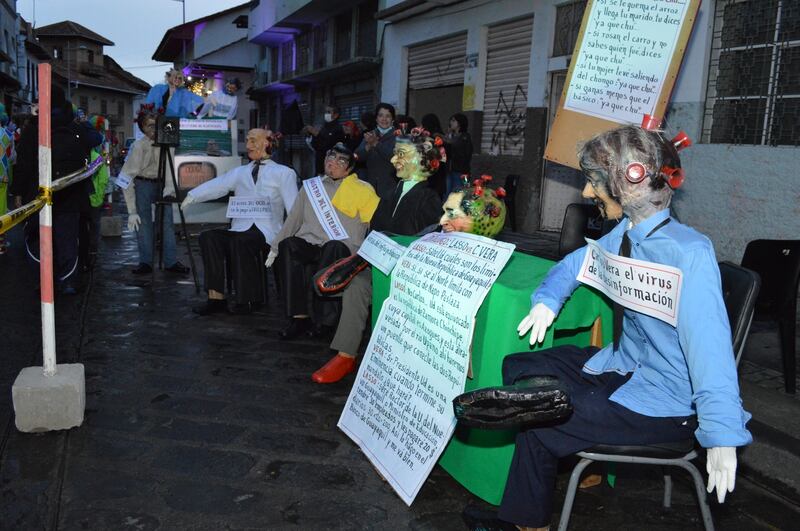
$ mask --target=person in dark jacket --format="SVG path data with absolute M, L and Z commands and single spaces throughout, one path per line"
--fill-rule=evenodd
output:
M 310 143 L 315 152 L 315 175 L 324 175 L 325 160 L 327 152 L 340 142 L 344 143 L 345 139 L 345 134 L 341 124 L 339 123 L 340 111 L 338 107 L 334 105 L 326 105 L 324 115 L 324 124 L 320 127 L 308 125 L 303 128 L 303 132 L 311 136 Z
M 446 146 L 448 157 L 448 172 L 446 180 L 446 191 L 445 198 L 451 193 L 464 185 L 462 175 L 470 173 L 470 167 L 473 150 L 471 138 L 467 130 L 468 126 L 468 121 L 465 115 L 461 113 L 456 113 L 449 119 L 449 129 L 448 133 L 445 137 Z
M 388 198 L 393 194 L 397 180 L 394 166 L 390 162 L 393 155 L 395 144 L 394 121 L 396 116 L 394 107 L 387 103 L 379 103 L 375 108 L 376 122 L 376 128 L 365 132 L 363 141 L 355 153 L 359 160 L 366 162 L 366 180 L 373 186 L 379 197 Z
M 90 208 L 89 197 L 92 187 L 91 179 L 85 179 L 53 194 L 53 223 L 54 279 L 60 293 L 68 295 L 77 293 L 74 280 L 78 262 L 78 247 L 79 219 L 81 212 L 88 212 Z M 88 163 L 91 148 L 101 144 L 103 137 L 89 125 L 75 122 L 72 104 L 66 99 L 63 89 L 53 85 L 51 95 L 51 135 L 52 179 L 55 180 L 81 169 Z M 27 203 L 37 196 L 39 178 L 38 165 L 38 126 L 34 121 L 21 136 L 12 195 L 21 196 L 19 202 Z M 29 220 L 26 226 L 26 244 L 30 255 L 38 262 L 38 222 Z

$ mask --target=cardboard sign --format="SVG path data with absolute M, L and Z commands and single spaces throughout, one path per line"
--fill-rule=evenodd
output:
M 578 169 L 576 146 L 597 134 L 626 123 L 640 125 L 645 112 L 657 118 L 664 116 L 701 0 L 589 0 L 587 5 L 557 113 L 549 135 L 545 159 Z
M 619 256 L 602 249 L 596 241 L 587 239 L 587 249 L 585 257 L 576 279 L 580 282 L 597 288 L 614 301 L 627 308 L 663 321 L 673 326 L 677 325 L 682 279 L 682 271 L 675 267 Z
M 378 231 L 371 231 L 359 249 L 357 253 L 370 263 L 373 266 L 377 268 L 386 275 L 389 275 L 394 268 L 401 255 L 405 252 L 406 248 L 390 239 L 390 238 Z
M 476 313 L 487 293 L 513 252 L 513 245 L 463 233 L 431 233 L 413 243 L 405 250 L 393 272 L 390 293 L 381 310 L 355 382 L 338 423 L 339 427 L 357 443 L 372 463 L 406 503 L 411 504 L 456 428 L 451 399 L 463 392 Z
M 311 205 L 319 222 L 326 233 L 331 240 L 344 240 L 350 238 L 341 222 L 333 206 L 320 177 L 313 177 L 304 181 L 303 185 Z
M 246 197 L 232 196 L 229 199 L 226 215 L 227 218 L 244 218 L 249 219 L 264 218 L 268 218 L 272 215 L 270 198 L 266 197 Z

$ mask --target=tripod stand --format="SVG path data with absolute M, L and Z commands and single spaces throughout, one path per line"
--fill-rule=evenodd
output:
M 172 209 L 172 204 L 178 204 L 178 210 L 180 217 L 181 228 L 183 232 L 196 292 L 200 291 L 199 283 L 191 246 L 189 233 L 186 226 L 185 217 L 177 198 L 178 188 L 174 165 L 170 150 L 170 144 L 157 144 L 159 148 L 159 155 L 157 179 L 159 184 L 160 194 L 159 199 L 156 203 L 155 222 L 153 242 L 153 257 L 156 257 L 156 242 L 159 242 L 158 262 L 163 268 L 164 242 L 164 226 L 165 208 Z M 170 174 L 176 197 L 162 197 L 165 186 L 167 165 L 169 166 Z

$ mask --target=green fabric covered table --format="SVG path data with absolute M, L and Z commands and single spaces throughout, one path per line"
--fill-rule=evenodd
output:
M 509 354 L 530 350 L 527 336 L 519 338 L 515 327 L 530 309 L 530 295 L 544 278 L 555 262 L 515 252 L 499 276 L 477 313 L 472 349 L 472 366 L 473 378 L 466 380 L 465 391 L 485 387 L 502 385 L 502 359 Z M 457 429 L 438 463 L 467 489 L 487 502 L 497 505 L 501 500 L 513 453 L 515 432 Z M 604 338 L 612 338 L 612 309 L 606 299 L 591 288 L 583 286 L 577 289 L 565 304 L 543 341 L 535 350 L 566 344 L 589 346 L 591 326 L 599 315 L 602 319 Z M 389 296 L 390 278 L 372 267 L 373 291 L 373 328 L 384 300 Z M 417 238 L 398 236 L 394 240 L 406 247 Z

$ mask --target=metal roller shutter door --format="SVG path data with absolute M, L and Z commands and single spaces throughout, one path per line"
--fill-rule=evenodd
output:
M 340 121 L 351 120 L 358 123 L 362 112 L 373 112 L 375 104 L 374 97 L 372 92 L 366 92 L 337 97 L 335 101 L 340 110 Z
M 481 139 L 481 152 L 502 155 L 521 156 L 523 153 L 528 87 L 529 66 L 532 38 L 533 16 L 489 28 L 487 48 L 487 64 L 485 86 L 483 124 Z
M 409 48 L 408 57 L 409 70 L 408 75 L 408 88 L 412 90 L 455 85 L 464 85 L 464 67 L 467 37 L 466 32 L 425 44 Z

